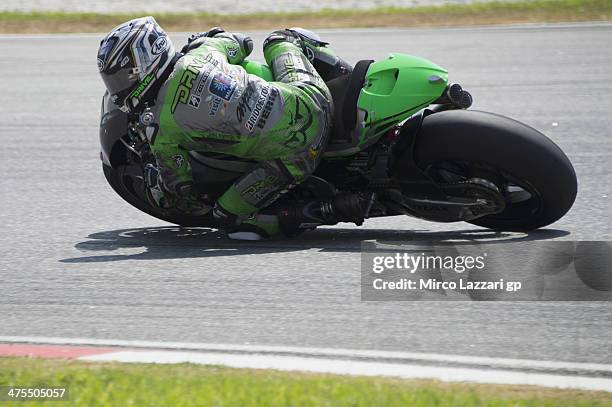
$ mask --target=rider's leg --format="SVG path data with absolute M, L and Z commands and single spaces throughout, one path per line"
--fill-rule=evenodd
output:
M 321 78 L 304 56 L 301 50 L 283 33 L 273 33 L 264 45 L 264 53 L 267 63 L 272 69 L 275 80 L 274 87 L 280 94 L 284 108 L 283 115 L 272 128 L 266 131 L 265 137 L 261 137 L 252 143 L 248 152 L 251 158 L 257 159 L 259 163 L 254 169 L 237 180 L 218 200 L 215 214 L 220 221 L 228 223 L 225 227 L 230 230 L 232 218 L 247 218 L 250 214 L 258 212 L 272 203 L 285 191 L 300 183 L 312 174 L 319 161 L 329 133 L 333 106 L 329 91 Z M 256 140 L 252 136 L 248 141 Z
M 251 217 L 240 224 L 233 233 L 227 234 L 230 238 L 242 240 L 259 240 L 263 238 L 281 236 L 295 236 L 305 231 L 310 230 L 322 225 L 334 225 L 340 222 L 353 222 L 360 226 L 364 220 L 364 213 L 361 201 L 355 194 L 341 194 L 327 201 L 313 200 L 295 203 L 286 203 L 278 202 L 258 214 Z
M 337 55 L 329 45 L 329 44 L 321 40 L 317 34 L 311 31 L 296 27 L 289 30 L 297 33 L 300 37 L 302 41 L 301 43 L 303 52 L 315 68 L 324 81 L 328 81 L 342 75 L 350 74 L 353 68 L 349 63 Z

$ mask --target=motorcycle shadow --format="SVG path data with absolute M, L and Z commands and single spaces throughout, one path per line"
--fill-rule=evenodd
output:
M 256 242 L 230 240 L 217 230 L 206 228 L 169 226 L 145 228 L 112 230 L 93 233 L 89 235 L 85 241 L 77 243 L 74 247 L 81 252 L 117 252 L 112 254 L 103 254 L 61 259 L 61 263 L 86 263 L 111 262 L 129 260 L 152 260 L 230 256 L 273 253 L 285 253 L 313 249 L 323 252 L 347 252 L 360 253 L 364 242 L 373 243 L 424 242 L 482 243 L 493 244 L 498 243 L 543 240 L 547 240 L 569 235 L 567 231 L 552 229 L 545 229 L 526 233 L 500 232 L 484 229 L 474 229 L 443 232 L 424 230 L 352 229 L 344 228 L 324 228 L 310 231 L 292 239 L 280 238 Z

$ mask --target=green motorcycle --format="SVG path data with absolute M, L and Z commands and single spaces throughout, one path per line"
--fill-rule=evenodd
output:
M 467 110 L 472 105 L 472 96 L 459 85 L 449 83 L 446 70 L 427 60 L 413 56 L 396 53 L 380 61 L 362 60 L 345 74 L 325 79 L 334 99 L 335 109 L 332 132 L 321 163 L 312 177 L 282 196 L 280 204 L 291 207 L 312 201 L 329 202 L 348 197 L 360 212 L 357 224 L 367 218 L 407 215 L 438 222 L 464 221 L 495 230 L 524 231 L 540 228 L 557 221 L 571 208 L 577 194 L 577 178 L 571 163 L 561 149 L 539 131 L 517 121 L 496 114 Z M 115 191 L 133 206 L 157 218 L 184 226 L 216 226 L 210 214 L 196 216 L 173 209 L 162 209 L 150 204 L 143 179 L 144 166 L 155 162 L 142 128 L 119 110 L 105 112 L 100 131 L 103 167 L 106 178 Z M 193 151 L 189 156 L 197 186 L 211 201 L 221 195 L 232 182 L 255 166 L 255 162 L 229 156 Z M 250 73 L 272 81 L 271 71 L 266 65 L 246 60 L 242 65 Z M 309 224 L 304 229 L 317 227 Z

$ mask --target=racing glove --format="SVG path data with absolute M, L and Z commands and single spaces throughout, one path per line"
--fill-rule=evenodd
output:
M 206 38 L 229 38 L 235 41 L 239 46 L 242 52 L 241 53 L 245 58 L 250 55 L 253 49 L 253 41 L 250 37 L 240 33 L 231 33 L 225 32 L 221 27 L 215 27 L 210 30 L 205 32 L 202 32 L 191 35 L 181 50 L 181 53 L 185 54 L 191 50 L 196 48 L 206 42 Z
M 191 192 L 191 188 L 186 188 L 186 192 L 181 195 L 174 194 L 167 190 L 158 167 L 152 164 L 146 164 L 144 171 L 144 180 L 146 188 L 146 195 L 151 206 L 155 206 L 165 210 L 170 209 L 175 209 L 194 216 L 199 216 L 204 215 L 210 211 L 212 203 L 203 197 L 196 196 Z
M 144 169 L 144 180 L 146 187 L 146 192 L 149 202 L 152 206 L 156 206 L 163 209 L 167 209 L 173 207 L 175 203 L 172 195 L 167 192 L 162 181 L 160 172 L 158 167 L 152 164 L 147 164 Z

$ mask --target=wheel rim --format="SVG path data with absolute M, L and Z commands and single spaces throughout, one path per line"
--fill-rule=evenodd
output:
M 529 182 L 486 163 L 455 160 L 445 160 L 429 165 L 424 172 L 436 182 L 441 183 L 454 183 L 466 180 L 470 178 L 482 178 L 495 184 L 503 195 L 506 203 L 506 207 L 503 212 L 491 215 L 486 215 L 485 218 L 498 221 L 510 221 L 525 220 L 537 217 L 542 213 L 544 205 L 543 199 L 537 189 Z
M 136 199 L 145 203 L 148 204 L 148 201 L 144 192 L 144 180 L 142 176 L 142 170 L 139 174 L 133 166 L 122 166 L 120 171 L 120 175 L 121 183 L 125 190 Z

